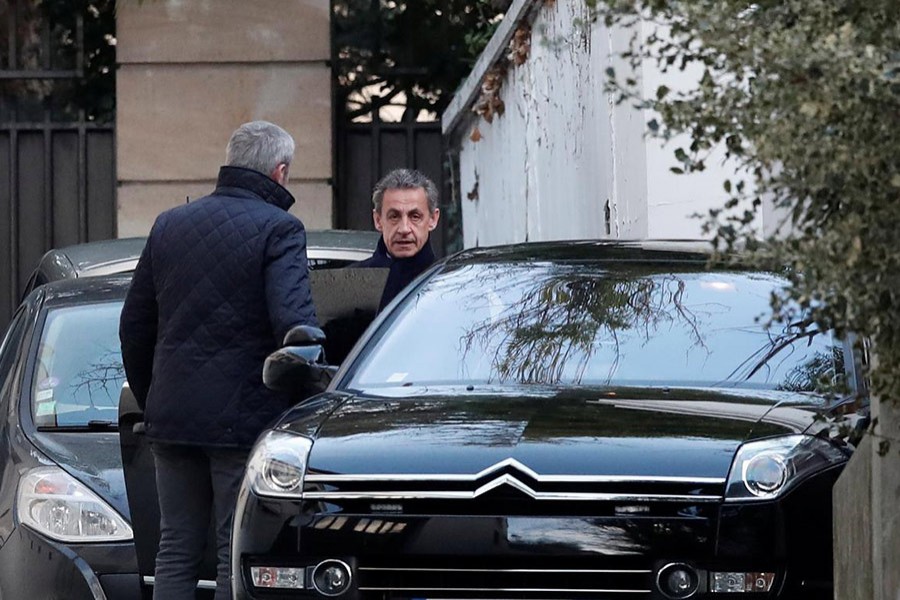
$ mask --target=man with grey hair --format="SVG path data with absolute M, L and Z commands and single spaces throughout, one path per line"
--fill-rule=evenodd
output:
M 121 314 L 120 333 L 123 361 L 130 388 L 144 412 L 144 423 L 155 461 L 161 532 L 155 572 L 154 599 L 194 599 L 211 518 L 215 522 L 218 564 L 215 599 L 231 599 L 229 546 L 233 508 L 249 451 L 259 433 L 292 404 L 290 396 L 268 390 L 262 382 L 263 363 L 295 325 L 317 325 L 309 284 L 304 225 L 287 211 L 295 200 L 285 187 L 295 144 L 288 132 L 270 122 L 254 121 L 243 125 L 232 134 L 213 194 L 161 213 L 155 221 L 139 261 Z
M 438 206 L 439 195 L 436 185 L 421 172 L 409 169 L 395 169 L 383 177 L 376 185 L 373 192 L 373 216 L 375 228 L 383 234 L 372 257 L 353 266 L 360 267 L 385 267 L 390 269 L 379 307 L 380 312 L 400 291 L 434 262 L 435 256 L 430 244 L 430 234 L 437 226 L 440 214 Z

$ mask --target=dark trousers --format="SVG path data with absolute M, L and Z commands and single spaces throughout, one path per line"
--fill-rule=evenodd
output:
M 155 567 L 154 600 L 169 600 L 194 599 L 212 516 L 215 521 L 217 556 L 216 600 L 231 600 L 229 548 L 234 507 L 249 451 L 160 443 L 152 443 L 152 449 L 155 461 L 160 513 L 160 542 Z

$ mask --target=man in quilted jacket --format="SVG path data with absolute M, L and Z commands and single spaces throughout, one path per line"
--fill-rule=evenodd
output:
M 265 357 L 278 348 L 287 331 L 295 325 L 317 325 L 310 291 L 304 225 L 287 210 L 295 201 L 285 186 L 295 146 L 290 134 L 272 123 L 257 121 L 242 125 L 231 136 L 213 194 L 161 213 L 154 223 L 134 275 L 121 315 L 120 328 L 123 362 L 130 387 L 145 413 L 145 428 L 154 456 L 159 497 L 161 538 L 155 568 L 154 599 L 194 598 L 211 516 L 215 521 L 218 556 L 216 600 L 231 598 L 229 544 L 233 507 L 249 451 L 257 435 L 291 404 L 288 396 L 264 388 L 261 375 Z

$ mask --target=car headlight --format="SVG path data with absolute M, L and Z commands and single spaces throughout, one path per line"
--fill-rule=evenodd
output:
M 133 532 L 129 524 L 107 503 L 79 481 L 58 467 L 39 467 L 30 470 L 20 479 L 17 495 L 17 514 L 19 522 L 57 541 L 82 543 L 89 542 L 128 541 L 133 539 Z
M 739 448 L 732 465 L 726 488 L 726 501 L 769 500 L 780 495 L 810 475 L 829 467 L 846 461 L 849 457 L 836 446 L 826 440 L 817 437 L 805 435 L 792 435 L 746 443 Z
M 291 498 L 302 498 L 303 482 L 306 471 L 308 457 L 312 446 L 312 440 L 296 434 L 274 431 L 270 431 L 261 438 L 252 451 L 247 467 L 245 479 L 254 493 L 260 496 Z

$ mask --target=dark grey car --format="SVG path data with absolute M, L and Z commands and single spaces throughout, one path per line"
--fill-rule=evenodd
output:
M 132 237 L 79 244 L 50 250 L 42 258 L 26 283 L 23 293 L 23 298 L 38 286 L 53 281 L 83 277 L 130 273 L 134 270 L 146 241 L 146 237 Z M 322 269 L 339 267 L 368 258 L 374 250 L 380 234 L 376 232 L 348 230 L 308 230 L 308 258 L 312 269 Z
M 118 317 L 129 281 L 128 276 L 89 278 L 56 282 L 37 288 L 18 309 L 0 349 L 0 560 L 0 598 L 140 598 L 135 554 L 115 423 L 119 393 L 124 380 L 117 333 Z

